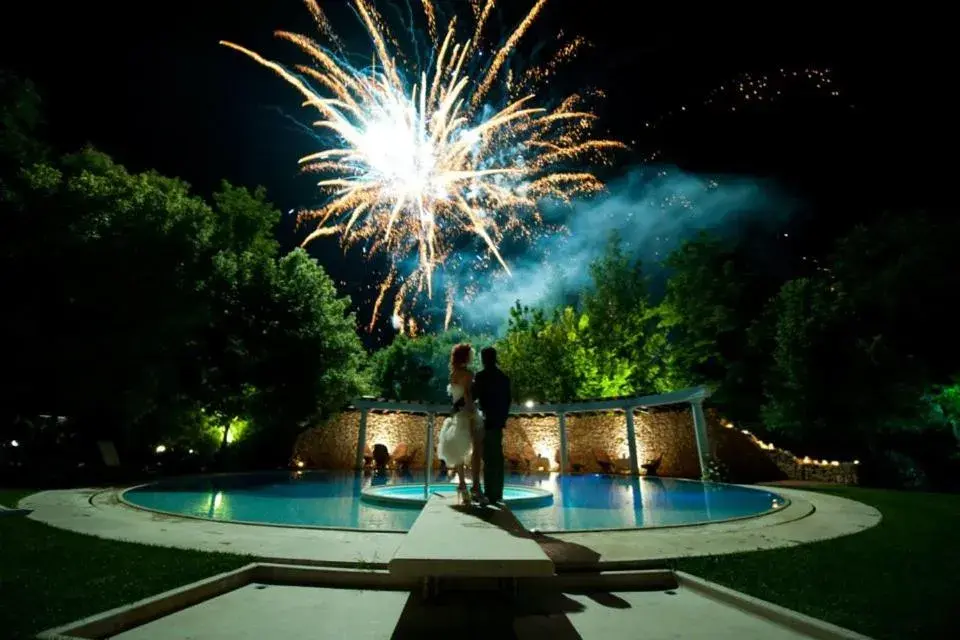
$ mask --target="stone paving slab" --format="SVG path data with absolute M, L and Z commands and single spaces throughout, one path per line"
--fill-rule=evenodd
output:
M 456 576 L 522 578 L 554 575 L 554 563 L 508 509 L 494 506 L 482 507 L 459 506 L 454 499 L 439 495 L 432 495 L 388 564 L 390 572 L 403 577 L 439 577 Z
M 251 584 L 111 637 L 120 640 L 179 640 L 190 638 L 237 640 L 272 638 L 393 638 L 474 637 L 567 640 L 603 640 L 628 637 L 649 640 L 797 640 L 815 637 L 708 597 L 692 589 L 680 588 L 668 591 L 637 591 L 524 594 L 512 600 L 491 592 L 452 592 L 428 601 L 406 591 L 358 590 Z
M 353 640 L 379 640 L 390 637 L 407 601 L 408 593 L 399 591 L 356 590 L 256 584 L 250 584 L 239 589 L 114 636 L 118 640 L 182 640 L 188 638 L 202 638 L 206 640 L 261 640 L 265 638 L 349 638 Z
M 423 637 L 600 638 L 618 637 L 667 638 L 817 638 L 821 640 L 870 640 L 864 636 L 682 572 L 646 571 L 573 574 L 524 579 L 521 589 L 510 596 L 495 588 L 498 580 L 470 578 L 451 579 L 445 588 L 428 598 L 414 588 L 417 580 L 401 579 L 385 571 L 254 563 L 242 568 L 205 579 L 41 633 L 38 638 L 61 640 L 104 638 L 150 639 L 301 637 L 398 638 Z

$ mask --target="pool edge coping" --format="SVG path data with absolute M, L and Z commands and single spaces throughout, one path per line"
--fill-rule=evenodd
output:
M 173 548 L 241 554 L 257 561 L 317 566 L 384 567 L 402 541 L 401 535 L 372 530 L 337 530 L 245 525 L 154 513 L 124 505 L 117 500 L 103 500 L 118 489 L 88 488 L 39 492 L 23 499 L 20 506 L 34 509 L 28 518 L 61 529 L 105 539 Z M 810 506 L 799 513 L 788 508 L 779 513 L 743 521 L 670 528 L 547 534 L 555 541 L 585 548 L 597 555 L 588 562 L 573 556 L 557 561 L 558 568 L 567 571 L 651 567 L 679 558 L 713 556 L 789 547 L 851 535 L 879 524 L 883 515 L 874 508 L 857 501 L 828 494 L 791 489 L 786 491 L 795 506 L 803 502 Z

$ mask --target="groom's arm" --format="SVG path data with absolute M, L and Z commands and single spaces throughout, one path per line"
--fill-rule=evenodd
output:
M 480 371 L 474 378 L 472 385 L 471 391 L 474 401 L 480 403 L 481 406 L 484 406 L 485 391 L 482 381 L 484 377 Z

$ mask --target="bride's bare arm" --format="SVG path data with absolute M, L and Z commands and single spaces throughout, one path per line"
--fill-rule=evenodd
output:
M 457 382 L 461 385 L 464 390 L 464 396 L 465 403 L 464 407 L 467 412 L 471 413 L 475 410 L 472 387 L 473 375 L 470 371 L 464 371 L 459 374 Z

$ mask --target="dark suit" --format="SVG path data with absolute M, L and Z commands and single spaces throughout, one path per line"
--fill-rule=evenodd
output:
M 504 463 L 502 439 L 511 403 L 510 378 L 497 367 L 485 368 L 476 374 L 473 386 L 473 397 L 484 414 L 484 424 L 485 428 L 483 454 L 484 466 L 483 470 L 485 494 L 490 501 L 500 501 L 503 496 L 504 474 Z

